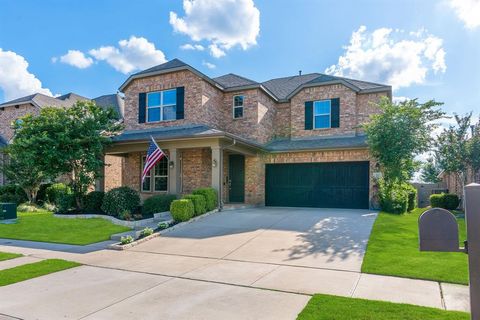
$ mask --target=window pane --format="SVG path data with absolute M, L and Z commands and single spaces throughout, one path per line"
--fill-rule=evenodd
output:
M 155 179 L 155 191 L 167 191 L 167 177 L 158 177 L 156 178 Z
M 330 100 L 327 100 L 323 101 L 315 101 L 314 104 L 315 110 L 315 114 L 329 114 L 330 112 Z
M 326 115 L 322 115 L 324 116 L 315 116 L 315 128 L 330 128 L 330 116 Z
M 163 107 L 163 120 L 175 120 L 176 118 L 176 106 L 172 106 L 168 107 Z
M 158 176 L 167 176 L 168 174 L 168 161 L 166 157 L 163 157 L 155 166 L 155 175 Z
M 146 177 L 145 178 L 142 186 L 142 190 L 145 191 L 151 191 L 150 187 L 151 185 L 151 178 L 148 176 Z
M 156 108 L 149 108 L 148 111 L 148 117 L 147 121 L 149 122 L 160 121 L 160 108 L 158 107 Z
M 160 93 L 156 92 L 157 93 L 149 93 L 148 96 L 148 106 L 159 106 L 160 104 Z
M 238 107 L 234 108 L 234 118 L 239 118 L 243 117 L 243 107 Z
M 235 96 L 234 99 L 234 107 L 241 106 L 243 106 L 244 97 L 242 96 Z
M 172 90 L 164 91 L 163 94 L 163 105 L 175 105 L 176 103 L 176 89 L 174 89 Z

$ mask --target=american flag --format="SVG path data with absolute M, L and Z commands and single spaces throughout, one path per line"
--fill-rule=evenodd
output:
M 164 152 L 160 149 L 153 138 L 154 137 L 151 137 L 151 141 L 148 149 L 143 171 L 142 176 L 142 182 L 143 184 L 145 178 L 149 173 L 150 171 L 155 165 L 157 163 L 164 157 L 166 156 Z

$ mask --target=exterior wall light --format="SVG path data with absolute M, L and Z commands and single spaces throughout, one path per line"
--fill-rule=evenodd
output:
M 169 161 L 169 168 L 172 169 L 176 166 L 175 165 L 174 161 Z
M 212 167 L 215 167 L 213 168 L 217 167 L 217 161 L 218 160 L 214 159 L 212 161 Z

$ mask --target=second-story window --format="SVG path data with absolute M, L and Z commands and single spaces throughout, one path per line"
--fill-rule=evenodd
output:
M 233 97 L 233 117 L 234 119 L 241 118 L 243 117 L 244 101 L 244 96 L 242 95 L 238 95 Z
M 147 122 L 155 122 L 171 120 L 176 120 L 176 89 L 172 89 L 168 90 L 156 92 L 152 92 L 147 94 Z
M 320 101 L 315 101 L 314 103 L 313 118 L 314 128 L 316 129 L 320 129 L 331 128 L 331 100 L 322 100 Z

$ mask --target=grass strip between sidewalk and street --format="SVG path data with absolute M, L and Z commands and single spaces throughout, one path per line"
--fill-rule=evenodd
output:
M 48 274 L 76 267 L 81 265 L 79 263 L 58 259 L 48 259 L 37 262 L 18 266 L 8 269 L 0 270 L 0 286 L 4 286 L 34 278 Z
M 8 260 L 23 256 L 20 254 L 12 253 L 0 252 L 0 261 Z
M 297 320 L 348 320 L 352 319 L 359 320 L 414 320 L 469 320 L 471 316 L 467 313 L 454 311 L 445 311 L 440 309 L 403 304 L 379 301 L 334 296 L 318 294 L 313 296 L 304 309 L 298 316 Z

